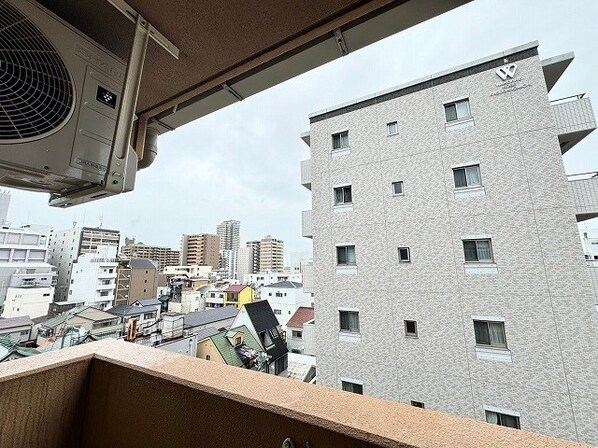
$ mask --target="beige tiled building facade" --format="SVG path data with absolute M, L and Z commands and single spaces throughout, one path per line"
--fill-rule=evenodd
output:
M 211 234 L 199 234 L 191 235 L 183 234 L 181 242 L 181 265 L 185 266 L 196 265 L 202 265 L 211 266 L 216 269 L 219 265 L 220 236 Z
M 317 373 L 317 383 L 462 416 L 598 445 L 598 315 L 595 297 L 584 260 L 576 223 L 598 208 L 586 203 L 581 215 L 565 173 L 562 154 L 596 127 L 593 113 L 576 114 L 581 97 L 551 105 L 548 93 L 572 59 L 572 53 L 541 62 L 535 42 L 310 116 L 311 131 L 301 137 L 311 146 L 311 160 L 304 162 L 304 184 L 312 191 L 312 209 L 302 233 L 313 238 Z

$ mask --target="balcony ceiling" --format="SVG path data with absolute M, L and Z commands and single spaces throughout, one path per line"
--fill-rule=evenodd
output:
M 469 0 L 329 0 L 262 0 L 254 2 L 151 0 L 128 0 L 129 4 L 180 49 L 178 61 L 152 40 L 149 44 L 137 109 L 137 113 L 145 119 L 157 117 L 167 126 L 162 131 L 179 126 L 239 100 L 234 94 L 221 87 L 225 81 L 244 98 L 341 56 L 334 37 L 334 29 L 341 28 L 350 52 L 468 2 Z M 37 0 L 42 4 L 124 60 L 128 57 L 134 25 L 106 0 Z

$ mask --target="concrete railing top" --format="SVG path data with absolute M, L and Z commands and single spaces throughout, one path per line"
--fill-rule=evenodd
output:
M 346 442 L 344 446 L 433 448 L 442 447 L 477 448 L 481 447 L 528 448 L 570 448 L 583 446 L 576 443 L 494 425 L 337 390 L 278 377 L 116 340 L 103 340 L 96 342 L 0 364 L 0 406 L 6 406 L 23 398 L 22 406 L 30 407 L 30 392 L 11 388 L 11 382 L 72 364 L 89 361 L 91 374 L 95 360 L 115 371 L 130 370 L 133 387 L 136 382 L 152 381 L 163 391 L 171 385 L 173 392 L 165 402 L 166 409 L 174 399 L 184 401 L 175 403 L 176 408 L 194 409 L 193 399 L 216 400 L 225 404 L 224 408 L 210 408 L 209 413 L 224 413 L 219 419 L 228 424 L 238 405 L 240 413 L 252 408 L 255 415 L 266 415 L 292 423 L 281 432 L 281 427 L 252 427 L 251 415 L 246 414 L 240 426 L 233 426 L 221 437 L 238 437 L 238 446 L 251 447 L 259 445 L 246 433 L 260 433 L 261 438 L 283 433 L 295 441 L 297 448 L 304 448 L 308 440 L 312 448 L 331 446 L 337 436 Z M 87 406 L 93 406 L 99 396 L 109 400 L 113 391 L 126 382 L 126 378 L 111 378 L 103 384 L 102 374 L 98 373 L 89 383 Z M 124 399 L 137 404 L 146 400 L 155 404 L 158 389 L 145 391 L 143 395 Z M 163 420 L 163 409 L 161 405 L 158 413 L 147 409 L 145 419 L 159 421 Z M 109 415 L 101 417 L 96 430 L 84 427 L 84 431 L 102 431 L 101 425 L 116 418 Z M 143 416 L 136 414 L 131 416 L 136 421 L 131 427 L 124 425 L 123 433 L 134 431 Z M 69 384 L 41 384 L 43 390 L 66 389 Z M 96 405 L 91 418 L 95 421 L 100 413 L 110 414 L 110 410 Z M 147 438 L 148 446 L 158 446 L 149 434 L 135 434 L 138 441 Z M 200 434 L 201 420 L 192 424 L 198 429 L 188 437 L 197 437 L 197 443 L 203 443 Z M 21 419 L 19 409 L 4 418 Z M 282 447 L 282 439 L 261 446 Z M 85 443 L 81 446 L 102 446 L 95 444 Z M 35 405 L 28 413 L 37 413 Z M 195 419 L 196 415 L 188 415 L 188 419 Z M 93 392 L 94 387 L 103 390 Z M 208 437 L 216 437 L 211 431 Z

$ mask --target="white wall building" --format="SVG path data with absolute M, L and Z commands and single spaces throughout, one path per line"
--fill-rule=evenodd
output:
M 303 236 L 313 237 L 316 347 L 318 384 L 422 406 L 435 410 L 589 444 L 598 444 L 598 315 L 595 298 L 578 234 L 577 222 L 598 216 L 598 177 L 568 180 L 561 156 L 597 127 L 589 98 L 578 95 L 551 103 L 548 94 L 573 58 L 571 53 L 540 61 L 536 41 L 391 89 L 310 115 L 309 135 L 311 178 L 301 182 L 312 191 L 312 210 L 303 213 Z
M 81 254 L 96 254 L 99 247 L 115 247 L 117 254 L 120 239 L 120 235 L 119 231 L 99 228 L 81 227 L 59 231 L 54 232 L 50 245 L 50 249 L 48 262 L 57 268 L 58 276 L 55 294 L 55 301 L 64 301 L 69 300 L 69 296 L 71 277 L 73 270 L 73 264 Z
M 169 276 L 181 276 L 189 278 L 210 278 L 215 276 L 212 266 L 196 265 L 191 265 L 189 266 L 166 266 L 163 271 L 163 273 Z
M 289 320 L 299 307 L 311 307 L 312 304 L 311 295 L 303 291 L 303 287 L 301 283 L 289 281 L 283 281 L 265 286 L 261 287 L 261 298 L 267 300 L 270 304 L 275 315 L 280 325 L 285 328 Z
M 221 267 L 219 272 L 222 278 L 231 279 L 237 279 L 237 250 L 220 250 Z
M 242 247 L 237 251 L 237 277 L 240 282 L 243 282 L 247 275 L 249 275 L 255 272 L 254 254 L 255 252 L 254 248 L 250 246 Z
M 13 229 L 1 228 L 0 233 L 0 310 L 2 317 L 11 317 L 28 315 L 33 318 L 47 314 L 49 303 L 53 300 L 54 287 L 56 280 L 56 273 L 54 268 L 46 262 L 48 250 L 46 246 L 46 236 L 26 229 Z
M 68 301 L 79 302 L 83 302 L 87 305 L 101 309 L 105 309 L 113 303 L 115 294 L 118 262 L 116 258 L 116 246 L 110 246 L 106 247 L 98 247 L 95 253 L 86 253 L 79 256 L 72 266 L 68 295 Z

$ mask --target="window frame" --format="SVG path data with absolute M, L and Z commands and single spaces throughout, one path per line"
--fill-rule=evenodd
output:
M 487 423 L 510 428 L 517 429 L 521 430 L 520 421 L 520 416 L 518 415 L 508 414 L 503 412 L 499 412 L 491 410 L 485 409 L 485 418 Z M 517 426 L 506 425 L 503 421 L 503 417 L 513 418 Z M 488 420 L 489 414 L 493 414 L 496 415 L 497 422 L 495 423 Z
M 490 320 L 473 319 L 474 331 L 474 336 L 477 348 L 478 347 L 496 349 L 504 350 L 508 350 L 508 344 L 506 334 L 505 323 L 504 321 Z M 492 333 L 490 330 L 490 325 L 501 325 L 502 333 L 502 338 L 504 339 L 504 343 L 497 343 L 492 341 Z M 488 343 L 482 342 L 478 339 L 478 333 L 477 329 L 476 324 L 485 324 L 486 334 Z
M 393 196 L 402 196 L 405 194 L 404 185 L 404 181 L 397 181 L 391 183 L 392 188 Z M 396 185 L 400 185 L 401 189 L 401 192 L 399 193 L 396 192 L 396 188 L 395 187 Z
M 479 187 L 483 186 L 481 175 L 481 171 L 480 164 L 479 163 L 475 164 L 465 165 L 454 167 L 452 168 L 453 174 L 453 178 L 454 188 L 457 190 L 471 188 Z M 464 170 L 466 185 L 464 186 L 457 186 L 456 183 L 455 172 Z M 477 168 L 477 176 L 479 180 L 479 183 L 470 183 L 470 180 L 467 168 Z
M 355 245 L 337 245 L 339 246 L 335 246 L 336 252 L 336 266 L 355 266 L 357 265 L 356 260 L 356 254 Z M 345 263 L 340 263 L 339 260 L 339 249 L 345 249 L 346 253 L 345 257 L 346 261 Z M 352 258 L 356 261 L 352 262 L 349 262 L 350 257 L 349 256 L 349 248 L 353 248 L 353 256 Z
M 401 246 L 399 247 L 398 248 L 398 257 L 399 263 L 410 263 L 411 261 L 410 251 L 410 247 L 405 246 Z M 407 259 L 403 259 L 401 253 L 402 250 L 406 250 L 407 252 Z
M 423 409 L 425 409 L 425 404 L 422 402 L 411 400 L 410 401 L 411 406 Z
M 356 334 L 360 334 L 360 324 L 359 311 L 349 310 L 342 310 L 342 309 L 338 311 L 339 315 L 339 331 L 345 333 Z M 356 315 L 357 319 L 356 318 L 357 326 L 351 329 L 350 319 L 348 322 L 349 324 L 348 328 L 343 328 L 343 321 L 342 317 L 343 313 L 350 315 Z
M 349 183 L 348 185 L 344 185 L 335 187 L 333 187 L 333 194 L 334 206 L 353 205 L 352 196 L 352 187 Z M 337 191 L 342 193 L 342 201 L 338 201 Z M 348 190 L 349 201 L 346 200 L 347 194 Z
M 469 97 L 459 99 L 443 103 L 445 115 L 445 123 L 448 124 L 454 123 L 466 120 L 472 118 L 471 107 Z M 457 104 L 465 103 L 467 105 L 467 109 L 468 115 L 459 117 L 459 114 Z M 451 106 L 454 107 L 455 113 L 455 119 L 449 119 L 448 114 L 447 116 L 447 111 Z
M 349 138 L 349 130 L 342 130 L 344 131 L 339 131 L 331 134 L 332 144 L 332 149 L 333 151 L 346 149 L 350 147 Z M 335 146 L 335 137 L 338 137 L 339 146 Z M 346 134 L 346 144 L 343 145 L 343 135 Z
M 464 257 L 465 263 L 494 263 L 494 253 L 493 249 L 492 238 L 469 238 L 465 239 L 462 239 Z M 481 242 L 488 242 L 490 255 L 490 259 L 480 259 L 480 250 L 477 244 Z M 467 254 L 465 245 L 472 242 L 476 243 L 475 244 L 476 256 L 476 260 L 467 259 Z
M 302 331 L 298 330 L 292 330 L 292 334 L 291 332 L 293 338 L 302 338 Z
M 418 328 L 417 321 L 413 320 L 404 320 L 404 329 L 405 337 L 416 338 L 418 338 Z M 413 323 L 415 327 L 415 332 L 410 332 L 408 329 L 408 324 Z
M 348 380 L 341 380 L 341 388 L 343 391 L 358 394 L 363 395 L 363 384 L 352 382 Z
M 397 135 L 398 133 L 398 123 L 396 120 L 387 123 L 387 135 L 390 136 Z M 395 127 L 395 131 L 393 132 L 391 132 L 391 126 L 394 125 Z

